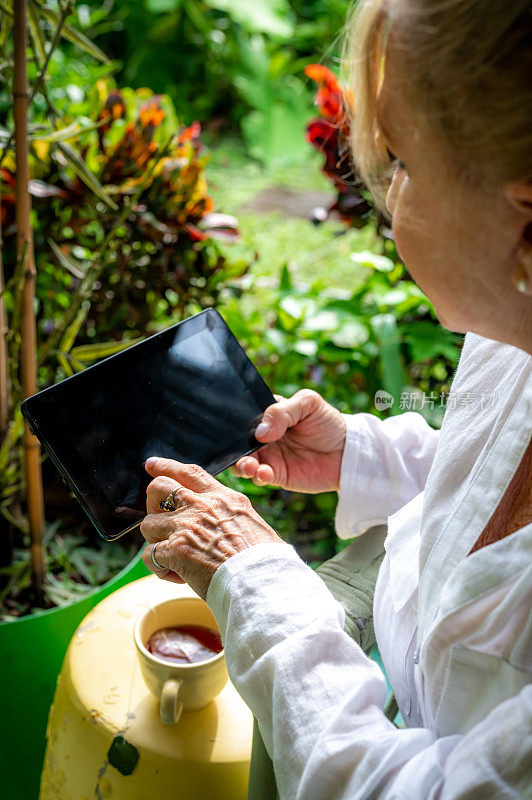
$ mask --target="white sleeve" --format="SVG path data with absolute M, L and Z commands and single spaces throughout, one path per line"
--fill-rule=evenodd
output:
M 258 721 L 264 742 L 272 759 L 281 800 L 463 800 L 496 797 L 500 800 L 530 796 L 532 696 L 532 684 L 511 700 L 504 703 L 465 736 L 455 735 L 437 739 L 427 728 L 397 729 L 382 714 L 387 690 L 382 672 L 343 631 L 344 612 L 318 576 L 300 560 L 291 546 L 281 543 L 256 545 L 227 560 L 215 573 L 206 598 L 220 626 L 230 678 Z
M 364 413 L 344 416 L 346 424 L 346 441 L 341 466 L 339 500 L 336 512 L 336 529 L 339 537 L 344 539 L 353 538 L 374 525 L 385 523 L 388 518 L 423 490 L 432 464 L 439 439 L 439 431 L 431 428 L 422 415 L 415 412 L 407 412 L 382 420 L 372 414 Z

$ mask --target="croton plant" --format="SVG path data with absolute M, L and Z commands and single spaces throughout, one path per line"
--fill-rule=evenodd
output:
M 41 304 L 39 317 L 42 333 L 50 333 L 66 306 L 63 286 L 56 286 L 58 266 L 70 273 L 66 282 L 73 293 L 126 203 L 131 203 L 130 211 L 105 251 L 102 268 L 92 290 L 86 325 L 80 327 L 79 337 L 116 338 L 122 330 L 145 336 L 153 320 L 165 315 L 160 308 L 184 313 L 191 303 L 201 306 L 213 304 L 221 285 L 230 277 L 243 274 L 248 266 L 244 262 L 228 263 L 215 240 L 238 238 L 237 220 L 232 216 L 215 213 L 205 178 L 206 156 L 203 151 L 198 121 L 180 130 L 169 98 L 151 94 L 148 90 L 108 89 L 103 83 L 98 87 L 102 103 L 91 124 L 73 132 L 72 139 L 49 141 L 35 134 L 31 146 L 32 181 L 29 188 L 33 196 L 35 249 L 38 266 L 37 294 Z M 10 247 L 14 242 L 14 174 L 8 163 L 0 171 L 6 279 L 10 278 Z
M 215 213 L 205 178 L 206 158 L 200 139 L 200 125 L 179 126 L 171 101 L 146 89 L 119 91 L 102 80 L 91 89 L 89 115 L 72 119 L 64 117 L 57 128 L 33 123 L 30 130 L 30 157 L 33 231 L 37 269 L 36 288 L 38 382 L 40 389 L 74 373 L 185 316 L 213 303 L 229 279 L 245 273 L 247 262 L 227 260 L 217 239 L 238 237 L 236 218 Z M 0 444 L 0 537 L 5 544 L 0 551 L 0 620 L 27 613 L 34 604 L 28 546 L 28 520 L 24 509 L 23 424 L 20 412 L 21 389 L 19 372 L 20 350 L 21 271 L 15 255 L 15 163 L 7 148 L 0 166 L 2 257 L 6 285 L 3 294 L 9 325 L 7 340 L 9 361 L 10 413 L 6 436 Z M 43 462 L 44 495 L 48 521 L 45 538 L 48 579 L 38 605 L 46 607 L 71 601 L 117 572 L 131 557 L 131 542 L 107 552 L 94 542 L 94 534 L 77 505 L 71 501 L 49 462 Z

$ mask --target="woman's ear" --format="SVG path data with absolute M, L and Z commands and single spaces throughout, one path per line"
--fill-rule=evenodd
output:
M 505 187 L 505 194 L 511 205 L 519 214 L 522 219 L 521 236 L 516 252 L 514 269 L 512 273 L 512 282 L 516 290 L 523 294 L 532 296 L 532 182 L 510 182 Z

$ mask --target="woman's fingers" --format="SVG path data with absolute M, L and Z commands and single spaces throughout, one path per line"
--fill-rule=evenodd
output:
M 150 482 L 147 488 L 147 514 L 163 513 L 164 509 L 160 506 L 161 501 L 171 498 L 175 510 L 179 510 L 185 508 L 193 503 L 195 493 L 179 484 L 176 480 L 163 476 L 158 476 Z
M 195 492 L 207 492 L 220 487 L 221 485 L 218 481 L 198 465 L 191 464 L 187 464 L 171 459 L 159 457 L 151 457 L 146 460 L 145 465 L 145 469 L 152 477 L 165 476 L 173 479 L 178 483 Z
M 321 396 L 311 390 L 302 389 L 288 399 L 282 398 L 276 403 L 271 405 L 265 410 L 262 420 L 255 433 L 256 440 L 267 443 L 274 442 L 283 437 L 288 429 L 292 427 L 313 412 L 322 401 Z
M 260 463 L 257 457 L 252 455 L 250 456 L 246 456 L 238 460 L 232 469 L 235 475 L 243 477 L 251 478 L 255 475 Z
M 154 544 L 148 544 L 144 549 L 142 555 L 142 559 L 146 567 L 158 577 L 171 582 L 181 584 L 186 583 L 178 574 L 167 567 L 162 568 L 157 567 L 152 557 L 153 547 L 157 547 L 157 543 Z M 163 567 L 163 565 L 160 559 L 164 559 L 164 553 L 162 547 L 159 553 L 156 549 L 155 560 Z
M 273 469 L 270 465 L 266 464 L 260 464 L 253 478 L 253 482 L 257 485 L 261 486 L 262 485 L 278 483 L 277 478 Z
M 159 514 L 155 513 L 147 514 L 142 521 L 140 525 L 140 531 L 145 540 L 149 543 L 156 543 L 167 538 L 171 530 L 170 526 L 172 523 L 170 518 L 173 517 L 173 512 L 160 512 Z
M 160 513 L 162 510 L 160 506 L 161 501 L 170 495 L 170 493 L 177 489 L 179 485 L 174 479 L 163 476 L 159 476 L 151 481 L 147 488 L 146 497 L 146 508 L 148 514 Z
M 279 483 L 278 479 L 279 477 L 276 473 L 274 468 L 268 461 L 268 456 L 263 451 L 260 457 L 266 459 L 260 461 L 256 458 L 252 456 L 247 456 L 239 460 L 232 468 L 233 474 L 250 479 L 257 485 L 261 485 L 271 484 L 275 485 Z

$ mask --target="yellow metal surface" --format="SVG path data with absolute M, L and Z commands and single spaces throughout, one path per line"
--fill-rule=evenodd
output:
M 160 720 L 158 700 L 148 690 L 143 680 L 133 639 L 134 624 L 138 615 L 152 604 L 177 596 L 196 596 L 188 587 L 162 581 L 152 575 L 125 586 L 101 602 L 82 622 L 71 641 L 59 679 L 47 731 L 48 744 L 41 786 L 40 800 L 246 800 L 252 737 L 252 715 L 229 682 L 220 694 L 204 710 L 184 712 L 176 726 L 163 725 Z

